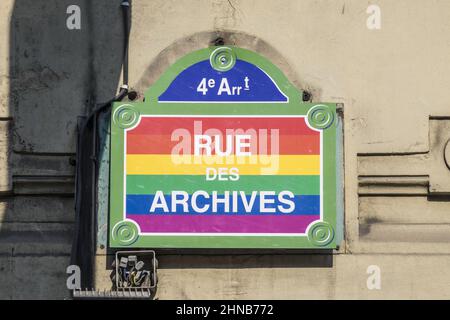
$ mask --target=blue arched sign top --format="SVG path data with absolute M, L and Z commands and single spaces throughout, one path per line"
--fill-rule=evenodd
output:
M 253 102 L 262 103 L 285 103 L 290 102 L 288 98 L 280 89 L 271 77 L 261 69 L 253 64 L 242 60 L 237 60 L 231 69 L 225 71 L 215 70 L 208 59 L 196 63 L 184 70 L 175 78 L 164 92 L 158 97 L 158 102 L 163 103 L 175 102 L 176 103 L 200 103 L 204 102 L 227 103 L 249 103 Z

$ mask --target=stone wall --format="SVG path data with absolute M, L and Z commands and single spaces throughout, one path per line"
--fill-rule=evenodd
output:
M 450 298 L 450 273 L 446 271 L 450 265 L 450 150 L 446 149 L 450 134 L 450 42 L 445 38 L 450 32 L 450 2 L 443 0 L 381 0 L 366 2 L 358 0 L 176 0 L 134 0 L 130 46 L 130 79 L 132 87 L 143 91 L 175 60 L 190 51 L 208 46 L 216 37 L 223 36 L 227 43 L 249 48 L 268 57 L 299 87 L 312 92 L 314 100 L 344 103 L 345 165 L 345 243 L 332 255 L 297 253 L 265 253 L 191 255 L 171 254 L 160 255 L 158 298 Z M 3 0 L 0 5 L 0 190 L 0 267 L 2 283 L 0 298 L 68 298 L 65 271 L 69 261 L 74 219 L 74 169 L 71 159 L 75 154 L 77 117 L 84 115 L 97 103 L 112 98 L 121 82 L 120 68 L 123 40 L 120 0 Z M 81 8 L 81 31 L 66 28 L 67 6 L 75 4 Z M 366 25 L 370 3 L 381 7 L 381 30 L 369 30 Z M 369 265 L 379 266 L 381 273 L 381 290 L 369 290 L 366 284 Z M 97 286 L 106 288 L 110 285 L 105 269 L 105 256 L 97 256 Z

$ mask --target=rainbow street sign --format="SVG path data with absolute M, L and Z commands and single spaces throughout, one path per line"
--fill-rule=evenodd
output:
M 109 242 L 110 247 L 153 248 L 336 248 L 337 176 L 337 158 L 336 135 L 337 127 L 336 103 L 306 103 L 302 101 L 302 92 L 296 89 L 274 65 L 254 52 L 235 47 L 214 47 L 196 51 L 182 58 L 169 68 L 146 93 L 144 103 L 115 103 L 112 110 L 111 129 L 111 156 Z

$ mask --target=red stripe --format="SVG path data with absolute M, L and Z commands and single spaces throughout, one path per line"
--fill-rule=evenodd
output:
M 132 135 L 127 135 L 127 154 L 171 154 L 173 147 L 179 143 L 178 141 L 171 141 L 171 135 L 138 135 L 134 134 Z M 272 154 L 288 155 L 300 155 L 304 154 L 315 155 L 320 154 L 320 136 L 316 135 L 284 135 L 279 137 L 279 152 Z M 267 137 L 268 145 L 266 149 L 270 155 L 271 153 L 270 137 Z M 188 154 L 193 154 L 194 152 L 193 141 L 191 141 L 191 150 Z M 258 154 L 267 154 L 267 152 L 255 152 Z
M 225 129 L 234 129 L 239 128 L 244 130 L 253 129 L 257 130 L 264 129 L 279 129 L 279 135 L 319 135 L 319 132 L 313 130 L 307 126 L 304 118 L 279 118 L 275 117 L 253 118 L 232 118 L 228 117 L 212 118 L 200 117 L 143 117 L 137 127 L 129 131 L 128 134 L 133 135 L 151 134 L 160 135 L 170 135 L 174 130 L 184 128 L 194 134 L 194 121 L 201 121 L 201 131 L 195 134 L 204 134 L 205 130 L 215 128 L 225 133 Z

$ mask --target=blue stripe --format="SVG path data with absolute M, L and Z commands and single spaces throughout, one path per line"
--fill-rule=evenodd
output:
M 217 212 L 214 212 L 211 204 L 211 195 L 208 199 L 202 196 L 198 196 L 196 202 L 198 208 L 204 208 L 207 204 L 209 207 L 205 213 L 198 213 L 193 209 L 191 201 L 191 195 L 189 195 L 188 204 L 188 212 L 183 212 L 183 206 L 178 204 L 175 211 L 171 211 L 171 195 L 164 196 L 169 212 L 164 212 L 163 208 L 158 208 L 151 214 L 235 214 L 254 215 L 273 214 L 300 215 L 320 215 L 320 195 L 297 195 L 292 200 L 295 205 L 295 209 L 290 213 L 284 213 L 279 210 L 278 205 L 285 209 L 289 209 L 289 206 L 278 201 L 278 196 L 265 196 L 265 198 L 274 200 L 274 204 L 266 204 L 265 208 L 275 208 L 275 212 L 264 213 L 260 213 L 260 196 L 256 196 L 251 212 L 245 212 L 245 207 L 239 195 L 238 198 L 237 212 L 232 212 L 232 197 L 230 192 L 230 197 L 229 210 L 225 211 L 224 204 L 220 203 L 217 206 Z M 126 210 L 127 214 L 150 214 L 150 208 L 154 199 L 154 195 L 126 195 Z M 251 196 L 246 195 L 248 204 Z M 223 200 L 223 195 L 219 195 L 218 198 Z

